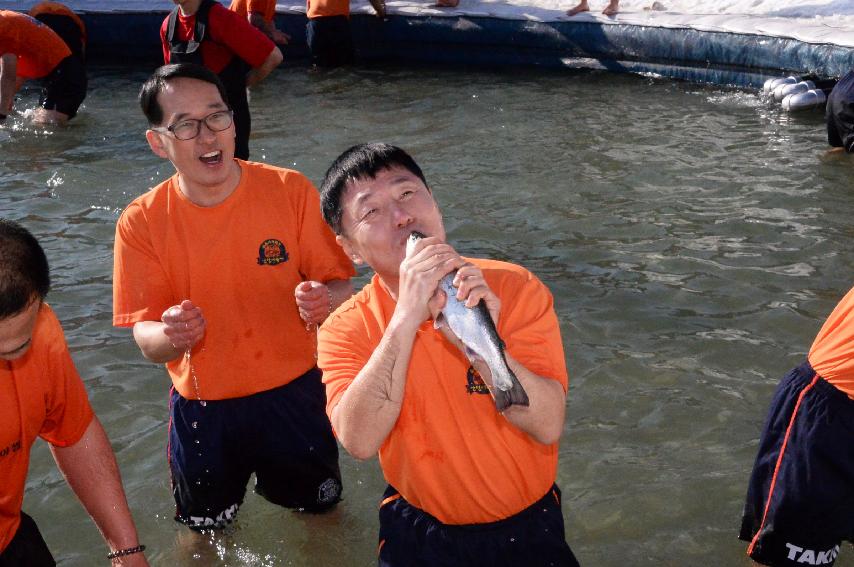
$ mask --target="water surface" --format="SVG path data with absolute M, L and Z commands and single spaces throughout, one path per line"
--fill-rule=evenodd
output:
M 824 318 L 851 285 L 854 235 L 849 216 L 854 160 L 828 157 L 820 113 L 789 117 L 746 92 L 641 77 L 604 74 L 385 67 L 309 74 L 302 68 L 282 68 L 252 94 L 253 158 L 300 170 L 318 184 L 331 161 L 353 143 L 381 139 L 407 148 L 421 165 L 443 209 L 451 242 L 466 255 L 502 258 L 529 267 L 552 289 L 561 323 L 571 383 L 558 479 L 563 489 L 568 541 L 585 566 L 747 565 L 737 534 L 746 484 L 768 402 L 778 378 L 802 359 Z M 87 104 L 68 129 L 48 134 L 14 122 L 0 128 L 0 215 L 19 220 L 39 236 L 51 262 L 55 284 L 49 299 L 59 314 L 94 406 L 114 443 L 135 517 L 153 565 L 301 566 L 306 565 L 366 566 L 375 564 L 377 503 L 384 485 L 376 461 L 358 462 L 344 455 L 345 501 L 331 515 L 305 516 L 280 509 L 249 493 L 233 530 L 198 542 L 174 522 L 165 454 L 168 380 L 164 370 L 143 360 L 127 331 L 110 327 L 112 246 L 116 217 L 129 201 L 172 173 L 172 167 L 149 152 L 135 96 L 149 69 L 94 67 Z M 104 545 L 40 442 L 33 456 L 25 503 L 63 567 L 103 564 Z M 847 545 L 837 566 L 854 565 L 854 551 Z M 21 106 L 35 105 L 35 92 L 25 92 Z

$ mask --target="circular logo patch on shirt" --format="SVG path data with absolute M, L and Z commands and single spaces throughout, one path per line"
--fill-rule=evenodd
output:
M 288 255 L 284 245 L 279 239 L 267 239 L 261 243 L 259 248 L 258 261 L 258 265 L 276 265 L 288 260 Z

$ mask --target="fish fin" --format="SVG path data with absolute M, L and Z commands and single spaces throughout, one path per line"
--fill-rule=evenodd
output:
M 471 349 L 466 345 L 464 343 L 463 347 L 465 355 L 469 361 L 473 363 L 483 361 L 483 358 L 475 351 Z
M 529 399 L 523 387 L 513 372 L 508 367 L 509 377 L 511 381 L 512 385 L 510 389 L 505 391 L 498 388 L 493 388 L 492 390 L 495 403 L 499 412 L 502 412 L 512 405 L 529 406 Z

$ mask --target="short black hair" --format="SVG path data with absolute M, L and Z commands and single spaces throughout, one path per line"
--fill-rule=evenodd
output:
M 364 143 L 350 147 L 335 160 L 328 170 L 321 186 L 321 208 L 324 219 L 336 234 L 341 234 L 342 229 L 341 224 L 342 213 L 341 206 L 341 196 L 346 185 L 350 180 L 373 178 L 381 171 L 395 167 L 402 167 L 416 176 L 429 188 L 422 171 L 410 155 L 401 148 L 385 143 Z
M 0 218 L 0 320 L 19 314 L 35 299 L 43 300 L 49 291 L 50 285 L 49 267 L 44 251 L 34 236 L 24 227 L 13 221 Z
M 229 104 L 225 88 L 218 76 L 210 70 L 200 65 L 189 63 L 179 63 L 161 66 L 146 80 L 141 89 L 138 97 L 141 108 L 150 125 L 155 126 L 161 125 L 163 120 L 163 111 L 157 99 L 158 95 L 162 92 L 169 81 L 178 78 L 191 78 L 212 84 L 216 86 L 225 104 Z

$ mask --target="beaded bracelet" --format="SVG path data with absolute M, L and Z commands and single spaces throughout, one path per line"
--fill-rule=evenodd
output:
M 106 556 L 110 560 L 142 552 L 146 549 L 146 545 L 136 545 L 138 546 L 123 549 L 111 552 Z
M 327 315 L 327 317 L 332 313 L 333 309 L 333 298 L 332 293 L 329 287 L 327 285 L 327 289 L 329 304 L 329 309 Z

